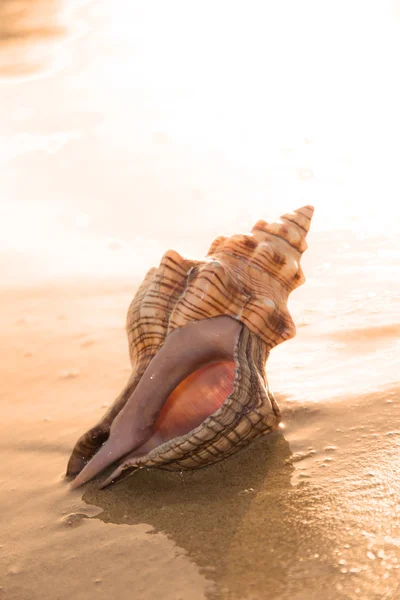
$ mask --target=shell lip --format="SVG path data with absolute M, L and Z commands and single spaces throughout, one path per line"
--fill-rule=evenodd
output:
M 232 357 L 235 363 L 235 374 L 232 391 L 226 397 L 222 405 L 202 421 L 199 425 L 187 432 L 177 436 L 160 444 L 146 453 L 129 458 L 129 454 L 119 460 L 117 466 L 105 480 L 100 484 L 100 490 L 112 484 L 120 481 L 129 475 L 133 475 L 143 468 L 155 468 L 150 466 L 147 467 L 143 464 L 137 464 L 137 463 L 151 460 L 164 451 L 168 449 L 172 441 L 178 444 L 184 441 L 188 435 L 195 435 L 200 432 L 202 428 L 212 421 L 216 417 L 223 412 L 225 406 L 229 401 L 234 392 L 239 380 L 240 368 L 240 364 L 237 350 L 240 336 L 237 337 Z M 241 327 L 246 327 L 243 323 Z M 126 460 L 130 460 L 129 464 Z
M 223 411 L 225 406 L 234 392 L 233 390 L 225 399 L 221 407 L 204 419 L 199 425 L 185 433 L 163 442 L 148 452 L 140 455 L 135 456 L 130 458 L 129 454 L 118 461 L 117 466 L 101 485 L 100 488 L 102 489 L 113 483 L 121 480 L 131 473 L 134 474 L 139 470 L 146 468 L 155 468 L 150 466 L 146 467 L 139 463 L 150 461 L 169 448 L 172 441 L 177 444 L 184 442 L 188 435 L 195 435 L 201 431 L 203 427 L 209 423 Z M 236 386 L 238 374 L 237 368 L 235 370 L 235 376 L 234 387 Z
M 227 315 L 195 322 L 172 332 L 156 354 L 144 373 L 137 387 L 111 425 L 109 437 L 82 469 L 70 486 L 76 488 L 90 480 L 113 464 L 144 446 L 153 437 L 155 425 L 161 410 L 176 387 L 189 375 L 209 363 L 234 359 L 235 349 L 242 327 L 240 322 Z M 159 443 L 152 451 L 159 447 Z
M 224 413 L 232 398 L 236 394 L 239 387 L 243 385 L 242 379 L 244 375 L 242 369 L 244 365 L 241 361 L 241 339 L 245 332 L 256 340 L 263 353 L 262 365 L 266 363 L 269 353 L 265 344 L 249 331 L 248 326 L 244 325 L 234 347 L 233 357 L 235 364 L 235 374 L 232 391 L 228 394 L 220 408 L 211 414 L 198 426 L 184 434 L 176 437 L 159 445 L 146 454 L 131 456 L 126 456 L 120 460 L 116 467 L 101 484 L 102 489 L 131 475 L 135 475 L 140 469 L 163 468 L 169 470 L 169 464 L 175 470 L 181 469 L 179 460 L 185 460 L 185 450 L 180 451 L 180 446 L 186 442 L 189 436 L 197 441 L 201 436 L 202 428 L 214 431 L 213 437 L 206 438 L 207 443 L 213 445 L 221 436 L 225 438 L 236 429 L 239 420 L 248 420 L 249 405 L 242 404 L 238 406 L 229 422 L 225 419 L 223 427 L 218 430 L 214 429 L 215 424 L 220 423 L 224 419 L 219 419 Z M 258 385 L 263 389 L 270 403 L 271 423 L 263 428 L 263 432 L 270 431 L 277 427 L 280 420 L 280 413 L 279 408 L 273 396 L 269 390 L 265 377 L 260 370 L 260 365 L 253 364 L 257 374 Z M 175 443 L 173 449 L 175 456 L 167 459 L 165 455 L 171 452 L 171 442 Z M 222 453 L 209 462 L 217 462 L 223 459 L 225 455 Z M 203 463 L 190 468 L 203 468 L 209 465 Z M 249 364 L 249 357 L 245 356 L 245 364 Z M 231 405 L 229 415 L 233 411 Z M 160 460 L 160 454 L 165 456 Z

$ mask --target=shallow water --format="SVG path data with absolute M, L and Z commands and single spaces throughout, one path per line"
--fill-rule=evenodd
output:
M 399 203 L 391 204 L 400 190 L 394 166 L 398 156 L 398 91 L 390 76 L 398 57 L 398 6 L 384 2 L 374 11 L 357 3 L 331 9 L 329 25 L 315 3 L 309 1 L 296 16 L 298 27 L 291 27 L 287 15 L 267 7 L 268 17 L 258 24 L 262 4 L 252 3 L 245 14 L 204 4 L 202 11 L 192 15 L 181 2 L 133 4 L 128 14 L 122 2 L 2 2 L 0 10 L 0 123 L 1 293 L 0 335 L 2 420 L 0 482 L 0 599 L 170 598 L 254 600 L 272 596 L 275 600 L 336 599 L 395 600 L 400 597 L 399 445 L 400 389 L 398 382 L 400 317 L 399 262 Z M 246 229 L 252 222 L 308 203 L 316 204 L 316 218 L 302 263 L 308 282 L 291 296 L 290 309 L 298 328 L 296 338 L 274 349 L 268 363 L 269 382 L 283 411 L 282 428 L 230 459 L 201 471 L 178 474 L 144 470 L 102 492 L 96 481 L 72 493 L 62 477 L 75 439 L 100 417 L 124 385 L 130 371 L 123 327 L 127 307 L 144 271 L 170 246 L 185 253 L 203 254 L 214 235 Z M 295 60 L 270 23 L 273 16 L 278 34 L 286 25 L 299 54 Z M 312 76 L 318 66 L 312 48 L 316 42 L 326 62 L 317 86 Z M 372 77 L 380 84 L 385 104 L 367 88 Z M 328 53 L 340 27 L 343 51 Z M 356 25 L 361 59 L 350 47 Z M 377 104 L 383 115 L 379 124 L 369 117 Z M 371 26 L 379 42 L 372 53 L 369 42 Z M 258 76 L 261 66 L 268 75 L 267 89 Z M 309 13 L 320 23 L 320 33 L 312 28 Z M 359 65 L 357 87 L 352 84 L 354 65 Z M 238 50 L 236 32 L 240 24 L 243 43 Z M 271 99 L 269 90 L 279 85 L 281 93 Z M 340 102 L 344 90 L 349 91 L 347 104 Z M 286 101 L 296 91 L 296 103 Z

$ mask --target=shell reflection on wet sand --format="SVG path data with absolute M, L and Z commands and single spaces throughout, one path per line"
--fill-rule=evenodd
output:
M 277 222 L 258 221 L 250 233 L 216 238 L 204 260 L 185 259 L 172 249 L 165 253 L 158 268 L 151 268 L 135 295 L 128 312 L 127 331 L 133 372 L 126 387 L 100 422 L 78 440 L 68 464 L 67 475 L 76 475 L 72 487 L 83 484 L 114 463 L 121 462 L 103 486 L 130 471 L 146 466 L 175 470 L 198 468 L 220 460 L 232 454 L 260 435 L 276 429 L 280 420 L 279 410 L 266 381 L 265 363 L 272 348 L 295 335 L 295 326 L 287 308 L 288 294 L 305 281 L 299 260 L 307 245 L 305 240 L 313 213 L 312 206 L 305 206 L 280 218 Z

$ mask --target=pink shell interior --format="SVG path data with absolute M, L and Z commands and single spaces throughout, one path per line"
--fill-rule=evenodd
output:
M 184 435 L 199 426 L 203 421 L 220 408 L 228 396 L 232 393 L 235 376 L 235 361 L 219 361 L 208 364 L 193 372 L 180 383 L 171 394 L 161 410 L 154 427 L 154 432 L 150 439 L 135 451 L 134 455 L 141 455 L 150 451 L 159 445 L 177 437 Z

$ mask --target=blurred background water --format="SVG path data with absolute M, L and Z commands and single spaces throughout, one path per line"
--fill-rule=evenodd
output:
M 169 246 L 187 254 L 203 255 L 213 236 L 247 229 L 259 218 L 270 218 L 309 202 L 317 207 L 312 234 L 323 242 L 326 230 L 347 231 L 349 240 L 385 235 L 388 245 L 385 250 L 398 258 L 395 234 L 400 230 L 400 135 L 398 69 L 400 50 L 400 6 L 398 1 L 340 1 L 330 5 L 312 0 L 272 3 L 253 0 L 246 3 L 205 1 L 197 5 L 179 0 L 81 2 L 74 0 L 1 0 L 0 13 L 0 263 L 3 285 L 47 280 L 72 275 L 97 276 L 124 275 L 140 277 Z

